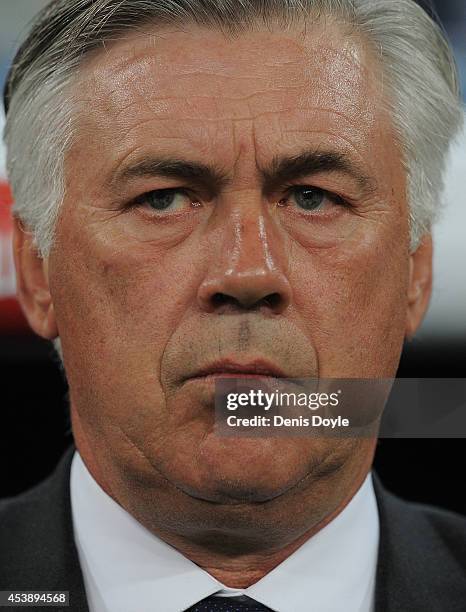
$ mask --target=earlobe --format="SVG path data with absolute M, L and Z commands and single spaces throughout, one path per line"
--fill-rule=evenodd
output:
M 58 336 L 58 332 L 52 299 L 49 288 L 48 267 L 48 262 L 40 256 L 34 243 L 32 234 L 25 228 L 20 220 L 15 217 L 13 228 L 13 251 L 16 270 L 17 288 L 17 296 L 27 320 L 34 331 L 43 338 L 51 340 Z
M 424 317 L 428 307 L 432 290 L 432 266 L 433 246 L 431 234 L 425 235 L 417 249 L 410 255 L 409 268 L 408 300 L 406 326 L 406 336 L 409 340 L 414 336 Z

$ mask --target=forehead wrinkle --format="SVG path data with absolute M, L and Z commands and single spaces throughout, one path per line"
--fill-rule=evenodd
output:
M 313 115 L 312 119 L 316 119 L 319 114 L 335 116 L 336 120 L 327 123 L 325 130 L 317 130 L 310 126 L 310 121 L 303 120 L 301 125 L 294 123 L 283 121 L 284 124 L 283 131 L 290 134 L 297 133 L 315 133 L 328 134 L 340 138 L 353 148 L 355 143 L 352 142 L 349 136 L 352 134 L 357 142 L 360 141 L 363 134 L 370 136 L 376 123 L 374 119 L 367 121 L 365 128 L 363 130 L 358 123 L 359 116 L 353 117 L 349 116 L 344 113 L 335 111 L 332 109 L 318 108 L 320 109 L 313 109 Z M 345 130 L 342 130 L 342 124 L 344 124 Z M 338 132 L 333 131 L 338 128 Z
M 133 100 L 121 108 L 115 107 L 116 119 L 134 118 L 136 113 L 130 115 L 129 112 L 133 107 L 142 114 L 151 114 L 143 120 L 147 122 L 152 121 L 156 122 L 188 120 L 192 122 L 207 122 L 211 123 L 234 120 L 245 119 L 255 120 L 263 116 L 299 111 L 303 119 L 302 113 L 326 113 L 345 120 L 353 125 L 363 114 L 368 118 L 372 113 L 365 107 L 361 107 L 355 103 L 349 108 L 347 104 L 341 110 L 335 107 L 329 108 L 321 105 L 313 106 L 311 100 L 305 100 L 306 104 L 297 104 L 292 102 L 284 103 L 277 99 L 272 108 L 264 109 L 264 91 L 256 94 L 235 99 L 226 97 L 196 96 L 190 97 L 191 103 L 188 107 L 180 97 L 171 97 L 157 98 L 152 102 L 148 100 Z M 213 108 L 218 109 L 220 113 L 216 116 L 211 115 Z M 241 106 L 230 106 L 228 102 L 236 104 L 240 102 Z M 200 103 L 199 112 L 196 108 L 196 102 Z M 212 105 L 203 104 L 211 100 Z M 99 109 L 101 113 L 106 109 Z M 265 106 L 270 107 L 270 103 Z
M 296 109 L 304 110 L 308 109 L 317 110 L 323 108 L 324 98 L 326 105 L 332 104 L 332 108 L 336 113 L 344 111 L 358 115 L 369 110 L 367 101 L 367 97 L 363 97 L 362 92 L 355 95 L 356 91 L 341 93 L 331 86 L 326 86 L 321 82 L 316 82 L 317 88 L 312 81 L 303 85 L 292 85 L 284 83 L 280 88 L 266 89 L 245 94 L 225 92 L 221 95 L 214 94 L 189 96 L 189 105 L 181 93 L 175 92 L 171 95 L 157 95 L 156 91 L 151 91 L 135 90 L 131 94 L 125 93 L 125 99 L 118 99 L 121 90 L 115 87 L 105 96 L 100 107 L 108 112 L 110 105 L 112 110 L 118 115 L 122 115 L 132 107 L 152 113 L 156 113 L 155 118 L 159 118 L 177 113 L 184 113 L 186 118 L 195 119 L 211 119 L 213 110 L 218 114 L 213 120 L 228 118 L 231 113 L 237 113 L 237 109 L 234 105 L 241 103 L 247 104 L 248 109 L 263 111 L 265 98 L 268 107 L 273 106 L 276 113 Z M 197 102 L 201 103 L 196 110 L 196 117 L 190 114 L 196 106 Z M 118 93 L 116 99 L 112 97 L 114 92 Z M 290 91 L 295 93 L 290 100 Z

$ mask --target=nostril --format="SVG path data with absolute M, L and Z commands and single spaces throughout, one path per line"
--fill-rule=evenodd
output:
M 227 306 L 232 306 L 239 309 L 258 310 L 262 307 L 266 307 L 272 310 L 278 310 L 283 304 L 283 296 L 278 292 L 271 293 L 259 298 L 250 296 L 249 295 L 247 300 L 245 295 L 240 299 L 226 293 L 216 292 L 210 297 L 211 306 L 216 309 Z
M 211 298 L 211 302 L 214 308 L 217 308 L 228 304 L 232 304 L 239 305 L 239 303 L 237 299 L 225 293 L 217 292 Z
M 274 310 L 276 309 L 281 305 L 282 301 L 282 296 L 277 292 L 269 294 L 262 299 L 262 303 L 267 306 Z

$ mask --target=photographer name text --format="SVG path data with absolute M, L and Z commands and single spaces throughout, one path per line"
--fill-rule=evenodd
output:
M 257 415 L 249 418 L 232 415 L 227 417 L 226 422 L 229 427 L 286 427 L 323 427 L 333 429 L 350 426 L 349 419 L 340 416 L 334 417 L 323 417 L 315 414 L 310 417 L 287 418 L 280 415 L 275 415 L 271 417 L 259 416 Z

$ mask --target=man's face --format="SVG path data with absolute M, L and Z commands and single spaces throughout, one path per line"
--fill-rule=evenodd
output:
M 175 488 L 181 496 L 227 503 L 273 499 L 290 492 L 332 466 L 367 463 L 369 442 L 304 439 L 221 439 L 214 434 L 213 376 L 242 367 L 249 374 L 280 374 L 285 377 L 389 377 L 395 374 L 407 323 L 409 268 L 409 241 L 405 173 L 383 97 L 379 67 L 360 41 L 348 38 L 339 27 L 329 25 L 308 27 L 307 33 L 258 30 L 231 39 L 217 32 L 190 27 L 186 32 L 157 30 L 131 35 L 93 56 L 83 68 L 78 86 L 79 110 L 74 143 L 66 159 L 66 197 L 57 228 L 56 246 L 48 261 L 50 289 L 70 387 L 73 423 L 77 440 L 116 493 L 121 483 L 140 482 L 148 489 Z M 284 163 L 306 154 L 305 164 Z

